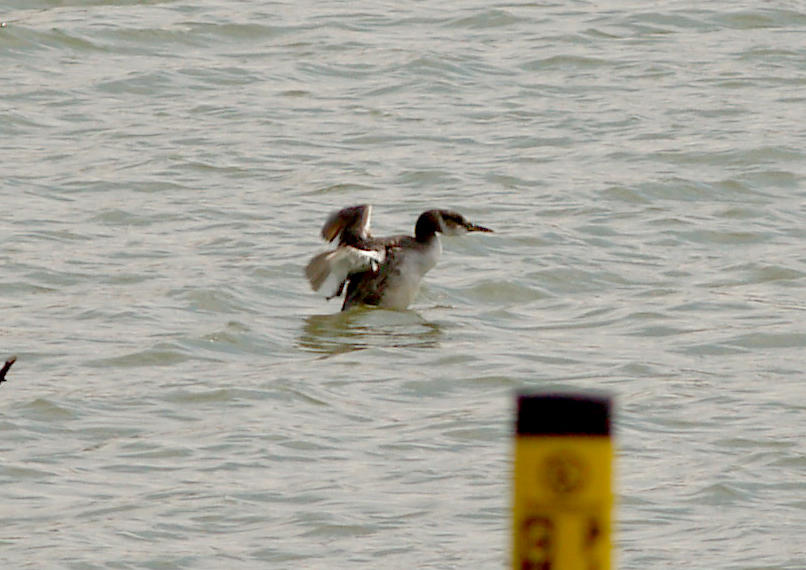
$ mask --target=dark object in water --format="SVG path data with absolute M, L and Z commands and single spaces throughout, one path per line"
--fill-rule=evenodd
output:
M 17 359 L 14 355 L 7 360 L 0 371 L 0 383 L 6 381 L 5 375 Z

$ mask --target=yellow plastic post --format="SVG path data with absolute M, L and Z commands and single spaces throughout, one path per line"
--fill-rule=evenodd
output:
M 513 535 L 513 570 L 611 570 L 611 551 L 612 469 L 613 447 L 610 435 L 610 401 L 607 397 L 566 394 L 547 394 L 543 395 L 522 395 L 518 397 L 514 466 Z

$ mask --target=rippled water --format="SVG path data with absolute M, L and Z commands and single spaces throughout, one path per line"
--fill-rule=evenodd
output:
M 127 2 L 11 1 L 0 12 L 0 147 L 3 199 L 0 349 L 19 358 L 1 389 L 0 560 L 4 568 L 495 568 L 508 566 L 512 396 L 517 389 L 605 390 L 617 398 L 619 568 L 804 568 L 806 557 L 806 389 L 804 385 L 806 239 L 806 11 L 801 3 L 565 3 Z M 409 312 L 366 310 L 342 314 L 309 291 L 301 269 L 320 244 L 317 230 L 332 208 L 373 202 L 377 233 L 404 232 L 427 207 L 453 207 L 497 233 L 443 240 L 445 254 Z

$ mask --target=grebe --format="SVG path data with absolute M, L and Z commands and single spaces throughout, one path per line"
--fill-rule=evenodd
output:
M 448 210 L 429 210 L 422 213 L 416 222 L 414 236 L 402 235 L 378 238 L 371 236 L 369 230 L 372 207 L 368 204 L 344 208 L 330 215 L 321 230 L 322 238 L 329 242 L 339 239 L 337 248 L 315 255 L 306 267 L 305 273 L 314 291 L 322 291 L 328 300 L 341 295 L 347 285 L 342 311 L 361 304 L 372 305 L 390 309 L 403 310 L 413 301 L 423 276 L 436 265 L 442 249 L 437 233 L 448 235 L 459 235 L 469 232 L 492 232 L 492 230 L 469 222 L 459 213 Z

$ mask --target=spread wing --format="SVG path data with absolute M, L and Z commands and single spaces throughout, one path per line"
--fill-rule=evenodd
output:
M 332 213 L 321 228 L 321 237 L 330 243 L 338 238 L 338 248 L 315 255 L 306 267 L 305 272 L 313 290 L 322 292 L 329 299 L 342 293 L 345 283 L 351 275 L 366 271 L 375 271 L 384 260 L 385 254 L 383 248 L 374 248 L 369 230 L 372 209 L 370 205 L 365 204 L 344 208 Z
M 338 236 L 339 240 L 339 244 L 355 245 L 355 243 L 368 239 L 370 236 L 369 231 L 372 209 L 371 205 L 363 205 L 348 207 L 332 213 L 328 218 L 322 228 L 321 233 L 322 238 L 329 242 L 334 241 Z
M 367 271 L 376 271 L 379 265 L 383 263 L 385 256 L 384 250 L 377 251 L 361 249 L 349 246 L 341 246 L 333 250 L 327 251 L 314 256 L 306 267 L 305 272 L 313 290 L 320 291 L 329 299 L 341 294 L 345 282 L 351 275 Z
M 342 310 L 346 310 L 357 305 L 380 305 L 384 296 L 388 291 L 388 281 L 397 277 L 400 270 L 399 255 L 399 248 L 391 246 L 385 248 L 385 257 L 383 263 L 373 270 L 364 271 L 350 276 L 348 283 Z

